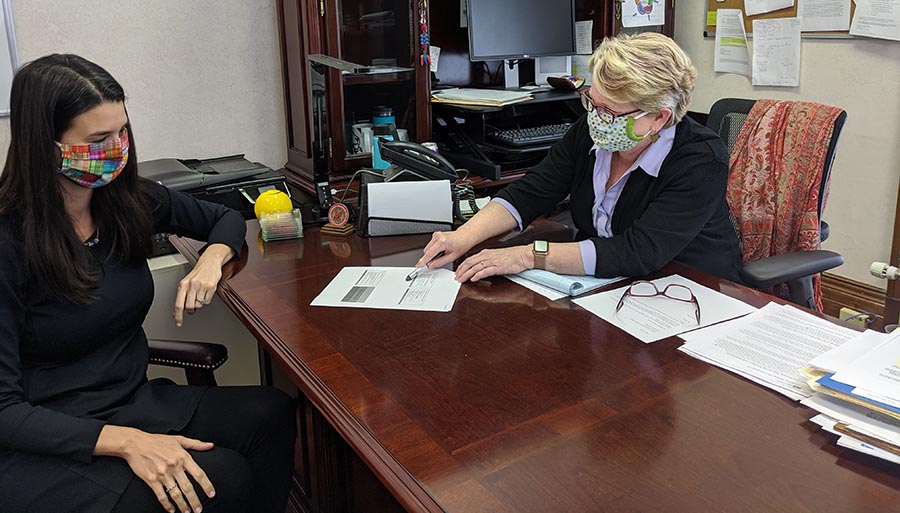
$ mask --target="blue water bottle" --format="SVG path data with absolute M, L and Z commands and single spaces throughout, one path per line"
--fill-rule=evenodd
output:
M 387 124 L 385 125 L 375 125 L 373 128 L 373 149 L 372 153 L 373 157 L 373 169 L 378 170 L 385 170 L 390 164 L 381 157 L 379 145 L 379 139 L 384 139 L 390 141 L 399 140 L 396 129 L 393 124 Z

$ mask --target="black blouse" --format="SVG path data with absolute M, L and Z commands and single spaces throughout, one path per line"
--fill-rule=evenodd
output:
M 154 287 L 146 260 L 133 267 L 107 258 L 110 249 L 101 232 L 98 244 L 89 248 L 97 267 L 96 300 L 88 304 L 74 304 L 54 298 L 39 286 L 37 277 L 27 272 L 20 229 L 9 219 L 0 218 L 0 467 L 15 471 L 16 465 L 9 466 L 18 452 L 63 457 L 84 465 L 92 462 L 92 452 L 104 423 L 135 427 L 149 432 L 166 433 L 182 429 L 190 419 L 205 388 L 176 386 L 169 380 L 147 380 L 148 348 L 142 324 L 152 303 Z M 176 234 L 227 245 L 239 255 L 246 230 L 242 216 L 226 207 L 206 202 L 150 182 L 141 183 L 148 195 L 156 231 Z M 112 488 L 124 488 L 124 483 L 106 483 Z

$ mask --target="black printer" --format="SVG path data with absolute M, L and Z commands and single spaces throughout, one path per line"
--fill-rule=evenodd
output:
M 253 209 L 256 198 L 267 190 L 278 189 L 291 196 L 284 176 L 260 163 L 249 161 L 242 154 L 209 159 L 181 159 L 169 158 L 146 161 L 138 163 L 138 176 L 160 183 L 172 189 L 185 192 L 199 199 L 222 204 L 241 212 L 247 220 L 255 217 Z

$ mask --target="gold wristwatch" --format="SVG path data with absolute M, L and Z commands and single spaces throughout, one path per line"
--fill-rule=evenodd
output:
M 549 244 L 547 241 L 539 240 L 534 240 L 532 251 L 534 256 L 534 269 L 546 269 L 546 262 L 549 251 Z

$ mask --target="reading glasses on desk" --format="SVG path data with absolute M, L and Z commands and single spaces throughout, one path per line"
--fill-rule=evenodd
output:
M 626 298 L 630 296 L 634 298 L 646 298 L 658 296 L 663 296 L 677 301 L 694 304 L 697 323 L 700 324 L 700 306 L 696 297 L 689 287 L 679 284 L 669 284 L 661 292 L 654 283 L 647 281 L 640 280 L 633 283 L 626 289 L 619 301 L 616 308 L 617 314 L 624 304 Z

